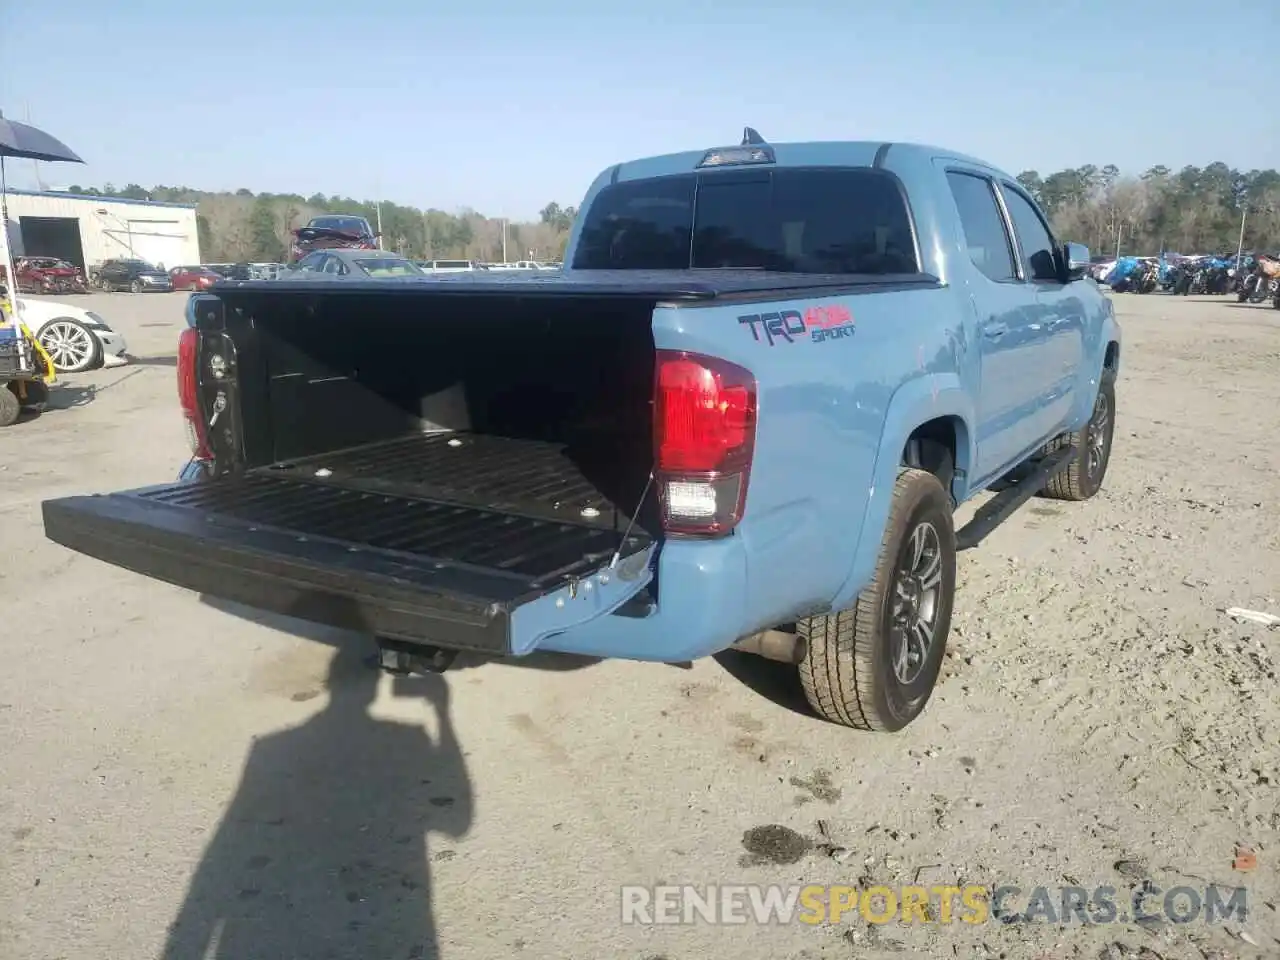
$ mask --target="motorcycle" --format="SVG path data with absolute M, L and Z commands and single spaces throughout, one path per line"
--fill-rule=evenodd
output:
M 1190 261 L 1181 264 L 1174 268 L 1173 282 L 1170 288 L 1172 294 L 1185 296 L 1190 293 L 1193 284 L 1199 272 L 1194 262 Z
M 1237 301 L 1241 303 L 1259 303 L 1280 293 L 1280 278 L 1267 277 L 1259 271 L 1255 270 L 1245 277 L 1237 294 Z
M 1230 268 L 1227 261 L 1216 257 L 1202 263 L 1201 292 L 1212 295 L 1221 295 L 1227 293 L 1230 285 Z
M 1137 279 L 1143 271 L 1143 263 L 1136 258 L 1132 257 L 1121 257 L 1106 276 L 1103 282 L 1115 292 L 1128 292 L 1135 289 Z
M 1134 275 L 1132 281 L 1132 291 L 1141 294 L 1146 294 L 1154 291 L 1159 281 L 1159 268 L 1157 263 L 1150 261 L 1144 261 Z

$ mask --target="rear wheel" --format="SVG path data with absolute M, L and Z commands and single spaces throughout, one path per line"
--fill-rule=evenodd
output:
M 850 609 L 799 621 L 796 628 L 806 644 L 799 670 L 806 697 L 815 711 L 826 720 L 860 729 L 887 732 L 901 730 L 923 710 L 936 684 L 948 634 L 955 588 L 956 548 L 950 496 L 933 474 L 917 469 L 904 469 L 897 478 L 875 575 Z
M 1073 444 L 1078 450 L 1066 469 L 1057 474 L 1041 493 L 1045 496 L 1054 499 L 1080 501 L 1093 497 L 1101 488 L 1109 463 L 1115 424 L 1115 379 L 1113 374 L 1104 371 L 1090 420 L 1083 429 L 1057 438 L 1044 447 L 1044 453 L 1049 454 Z

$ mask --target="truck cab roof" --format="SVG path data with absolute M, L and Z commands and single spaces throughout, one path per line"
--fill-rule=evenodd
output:
M 768 143 L 776 159 L 770 166 L 779 167 L 794 166 L 881 167 L 887 164 L 891 154 L 896 161 L 907 157 L 925 161 L 945 157 L 1011 180 L 1011 174 L 974 157 L 956 151 L 918 143 L 882 141 L 823 141 L 810 142 Z M 616 164 L 602 174 L 601 179 L 612 182 L 687 173 L 700 169 L 699 165 L 709 150 L 719 149 L 712 145 L 706 150 L 686 151 L 649 157 Z M 736 164 L 725 169 L 739 169 Z

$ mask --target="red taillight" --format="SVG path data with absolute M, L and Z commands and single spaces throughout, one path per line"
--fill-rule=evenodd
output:
M 193 456 L 197 459 L 212 460 L 204 418 L 200 408 L 198 392 L 199 332 L 194 328 L 188 327 L 180 333 L 177 361 L 177 378 L 179 401 L 186 423 Z
M 757 388 L 753 374 L 738 365 L 720 359 L 677 351 L 658 350 L 655 381 L 655 468 L 664 525 L 667 532 L 719 536 L 728 532 L 741 520 L 755 439 Z

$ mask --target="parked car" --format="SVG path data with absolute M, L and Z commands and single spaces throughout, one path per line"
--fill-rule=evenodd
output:
M 1099 492 L 1111 457 L 1121 337 L 1110 300 L 1086 276 L 1088 250 L 1056 241 L 1044 213 L 1009 173 L 949 150 L 878 142 L 769 145 L 749 129 L 741 144 L 628 162 L 605 171 L 588 190 L 559 274 L 320 285 L 294 279 L 243 284 L 192 296 L 179 346 L 179 399 L 190 428 L 193 458 L 173 486 L 44 501 L 45 535 L 82 553 L 223 599 L 377 634 L 385 666 L 444 666 L 459 648 L 518 656 L 539 650 L 682 662 L 732 647 L 786 662 L 821 717 L 857 728 L 897 731 L 924 710 L 943 662 L 956 584 L 956 550 L 972 546 L 1035 494 L 1076 502 Z M 999 481 L 1002 489 L 958 532 L 953 509 Z
M 128 362 L 126 339 L 111 327 L 101 315 L 71 304 L 43 299 L 18 298 L 18 307 L 21 318 L 49 356 L 57 373 L 79 373 L 103 367 L 119 366 Z
M 491 269 L 489 264 L 480 264 L 470 260 L 431 260 L 415 261 L 426 273 L 460 273 Z
M 134 293 L 153 291 L 169 291 L 173 289 L 171 279 L 166 272 L 145 261 L 136 259 L 114 259 L 102 262 L 96 273 L 98 285 L 105 291 L 110 292 L 122 289 L 127 289 Z
M 172 290 L 206 290 L 223 277 L 219 274 L 203 265 L 173 267 L 169 271 Z
M 380 279 L 396 277 L 421 276 L 425 274 L 413 261 L 394 253 L 380 250 L 348 249 L 331 248 L 309 254 L 294 265 L 290 274 L 302 279 L 313 278 Z
M 294 237 L 290 247 L 290 262 L 296 262 L 314 250 L 339 248 L 360 249 L 376 249 L 379 235 L 364 217 L 342 215 L 326 215 L 313 218 L 306 226 L 293 231 Z
M 47 295 L 88 293 L 84 276 L 80 269 L 66 260 L 52 257 L 26 256 L 15 258 L 14 263 L 18 293 Z M 0 285 L 7 285 L 7 268 L 0 264 Z

